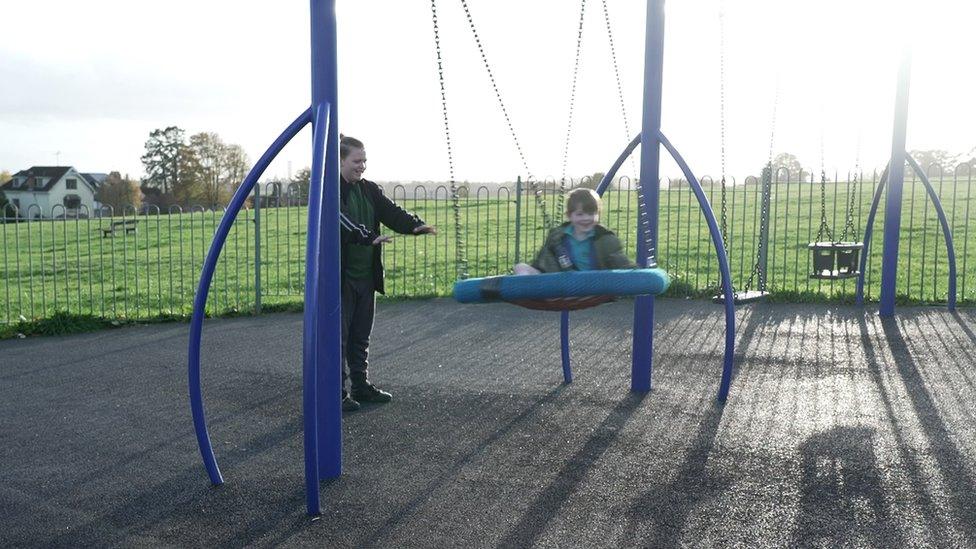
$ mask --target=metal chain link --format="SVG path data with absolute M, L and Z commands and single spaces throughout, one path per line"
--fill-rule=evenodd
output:
M 763 240 L 762 235 L 767 233 L 768 219 L 767 201 L 765 199 L 766 192 L 770 192 L 772 181 L 772 169 L 770 163 L 764 171 L 762 182 L 761 196 L 760 201 L 761 205 L 760 214 L 760 235 L 757 245 L 757 250 L 756 261 L 749 278 L 744 287 L 744 291 L 750 291 L 756 277 L 759 276 L 759 281 L 758 290 L 762 292 L 766 292 L 766 280 L 765 276 L 762 272 L 760 260 L 763 254 Z
M 646 204 L 642 197 L 644 196 L 642 184 L 642 180 L 637 177 L 638 205 L 638 217 L 640 230 L 644 239 L 644 243 L 648 253 L 645 267 L 650 268 L 656 267 L 656 249 L 654 240 L 652 236 Z
M 773 157 L 778 105 L 780 90 L 779 76 L 777 75 L 774 91 L 774 96 L 772 114 L 767 164 L 763 171 L 762 181 L 760 219 L 760 237 L 757 243 L 756 261 L 744 287 L 744 291 L 750 291 L 757 275 L 759 279 L 759 284 L 757 289 L 762 292 L 767 292 L 767 281 L 765 276 L 762 272 L 760 261 L 762 257 L 764 248 L 762 235 L 767 231 L 769 214 L 765 197 L 766 193 L 770 192 L 773 179 Z
M 567 125 L 563 149 L 559 193 L 557 201 L 556 213 L 563 211 L 566 189 L 566 172 L 567 168 L 569 147 L 573 125 L 573 119 L 577 86 L 577 79 L 580 63 L 584 24 L 584 20 L 586 0 L 581 0 L 574 66 L 572 75 L 570 96 L 569 101 Z
M 772 114 L 771 117 L 771 126 L 769 144 L 768 160 L 767 164 L 771 171 L 773 168 L 773 162 L 774 142 L 776 127 L 778 103 L 780 92 L 780 87 L 779 76 L 777 75 L 775 83 Z
M 828 242 L 833 240 L 833 236 L 827 221 L 826 204 L 826 182 L 824 142 L 824 138 L 823 127 L 821 127 L 820 140 L 820 165 L 821 169 L 820 188 L 820 207 L 821 216 L 820 225 L 815 241 L 818 242 L 824 241 L 822 237 L 826 236 Z
M 729 248 L 727 222 L 727 184 L 726 177 L 723 175 L 721 179 L 721 230 L 723 242 L 723 246 L 727 255 Z
M 858 182 L 858 173 L 855 172 L 851 185 L 847 215 L 846 225 L 840 241 L 849 241 L 848 238 L 849 234 L 853 241 L 857 241 L 858 237 L 858 231 L 854 224 L 854 214 L 856 193 Z
M 632 135 L 630 128 L 624 99 L 622 82 L 617 57 L 615 53 L 615 45 L 608 8 L 606 0 L 602 0 L 602 6 L 609 44 L 611 59 L 616 81 L 617 92 L 620 109 L 622 117 L 624 132 L 624 143 L 628 143 L 632 139 Z M 639 174 L 634 158 L 634 155 L 630 155 L 629 160 L 632 171 L 636 178 Z
M 635 175 L 635 179 L 638 195 L 638 227 L 648 253 L 645 266 L 649 268 L 656 267 L 656 248 L 652 237 L 649 219 L 645 202 L 642 198 L 644 194 L 639 172 L 634 163 L 633 156 L 629 159 Z M 615 46 L 609 12 L 606 0 L 601 0 L 611 55 L 611 59 L 616 81 L 618 98 L 625 134 L 625 141 L 629 142 L 631 134 L 625 104 L 620 74 L 619 65 L 615 51 Z
M 833 236 L 827 221 L 826 206 L 826 174 L 824 169 L 822 166 L 821 173 L 820 189 L 821 191 L 821 220 L 819 229 L 815 241 L 818 242 L 829 242 L 833 241 Z M 825 235 L 828 240 L 822 240 Z
M 448 159 L 450 188 L 455 229 L 455 259 L 456 275 L 459 280 L 468 278 L 468 265 L 463 236 L 463 229 L 461 217 L 460 194 L 455 179 L 452 144 L 449 123 L 442 53 L 440 42 L 436 0 L 431 0 L 432 19 L 442 106 L 443 124 Z
M 854 161 L 854 178 L 851 182 L 851 195 L 847 202 L 847 223 L 844 227 L 844 233 L 840 238 L 842 242 L 851 242 L 847 239 L 848 233 L 856 243 L 857 239 L 857 227 L 854 226 L 854 200 L 857 196 L 857 181 L 860 176 L 861 170 L 861 157 L 860 144 L 859 142 L 857 157 Z
M 729 246 L 727 224 L 727 190 L 726 167 L 726 112 L 725 79 L 725 14 L 724 4 L 720 7 L 719 16 L 719 41 L 720 53 L 719 57 L 720 71 L 719 93 L 720 97 L 720 140 L 721 162 L 721 229 L 724 249 L 728 255 Z
M 482 43 L 466 0 L 460 0 L 474 39 L 504 118 L 522 164 L 527 176 L 526 180 L 534 192 L 536 203 L 543 217 L 543 223 L 547 228 L 553 225 L 552 218 L 549 214 L 543 194 L 545 189 L 539 189 L 538 183 L 528 166 L 524 153 L 494 76 L 493 72 L 489 63 Z
M 854 173 L 850 188 L 850 194 L 848 202 L 847 216 L 845 228 L 840 241 L 848 242 L 849 233 L 854 242 L 858 240 L 858 231 L 854 224 L 854 217 L 855 201 L 860 169 L 859 163 L 860 147 L 860 140 L 859 138 Z

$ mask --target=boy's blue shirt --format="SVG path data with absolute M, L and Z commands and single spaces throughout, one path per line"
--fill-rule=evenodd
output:
M 637 268 L 636 264 L 624 253 L 620 242 L 613 232 L 597 224 L 592 228 L 592 234 L 582 241 L 576 241 L 571 234 L 570 222 L 567 221 L 549 232 L 545 242 L 530 265 L 542 272 L 558 272 L 584 268 L 576 256 L 586 254 L 587 270 L 604 269 L 630 269 Z M 582 254 L 572 249 L 575 244 L 581 250 Z
M 586 232 L 584 240 L 578 240 L 574 235 L 574 230 L 571 224 L 564 228 L 564 232 L 569 236 L 565 240 L 568 244 L 567 246 L 571 259 L 578 270 L 591 270 L 592 243 L 595 232 L 596 231 L 592 229 Z

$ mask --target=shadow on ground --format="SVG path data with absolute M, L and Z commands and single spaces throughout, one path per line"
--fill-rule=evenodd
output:
M 207 483 L 190 424 L 185 385 L 186 326 L 145 326 L 77 336 L 0 342 L 0 439 L 0 546 L 177 546 L 312 545 L 331 547 L 439 547 L 618 546 L 685 547 L 976 546 L 976 430 L 973 314 L 907 307 L 892 321 L 856 308 L 765 304 L 740 309 L 733 391 L 726 405 L 715 402 L 722 362 L 723 310 L 696 301 L 658 300 L 653 392 L 630 393 L 631 303 L 615 303 L 572 315 L 574 383 L 564 386 L 559 360 L 558 316 L 499 305 L 463 306 L 435 299 L 429 302 L 381 303 L 371 357 L 373 380 L 394 392 L 396 401 L 345 417 L 344 475 L 321 485 L 323 516 L 314 522 L 304 515 L 300 353 L 302 318 L 291 314 L 209 321 L 204 334 L 204 394 L 215 451 L 227 482 L 218 488 Z

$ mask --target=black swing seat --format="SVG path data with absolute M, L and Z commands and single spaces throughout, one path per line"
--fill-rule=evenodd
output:
M 842 241 L 837 242 L 812 242 L 808 246 L 812 254 L 813 269 L 810 278 L 825 280 L 836 280 L 856 277 L 860 274 L 858 270 L 860 254 L 864 242 Z
M 733 293 L 733 303 L 736 305 L 743 305 L 763 301 L 768 297 L 769 293 L 770 292 L 758 290 L 746 290 L 748 291 L 737 292 Z M 724 294 L 720 294 L 712 297 L 712 302 L 718 304 L 723 304 L 725 300 Z

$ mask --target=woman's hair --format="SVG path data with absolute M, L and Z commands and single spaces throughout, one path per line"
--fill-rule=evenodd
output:
M 345 159 L 353 149 L 364 149 L 364 144 L 358 139 L 340 134 L 340 160 Z
M 570 192 L 566 201 L 566 211 L 567 215 L 579 209 L 591 214 L 599 214 L 601 207 L 601 200 L 598 194 L 594 190 L 587 188 L 577 188 Z

